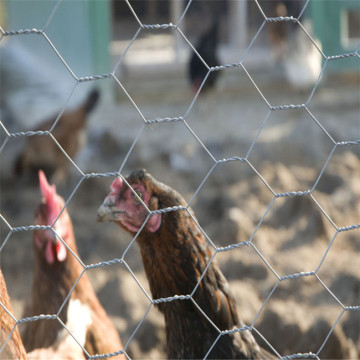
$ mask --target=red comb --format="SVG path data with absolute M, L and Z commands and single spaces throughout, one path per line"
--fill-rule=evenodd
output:
M 123 184 L 123 181 L 121 177 L 119 177 L 115 178 L 115 179 L 111 185 L 111 192 L 118 192 L 121 188 Z
M 60 212 L 61 208 L 57 200 L 56 186 L 55 185 L 51 185 L 49 184 L 43 171 L 39 169 L 39 180 L 41 193 L 46 202 L 48 211 L 47 221 L 48 225 L 52 225 L 55 220 Z

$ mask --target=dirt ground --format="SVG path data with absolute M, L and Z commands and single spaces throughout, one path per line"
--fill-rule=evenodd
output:
M 360 140 L 360 102 L 359 81 L 347 76 L 326 78 L 315 92 L 307 108 L 272 111 L 244 75 L 230 72 L 221 81 L 216 91 L 198 99 L 187 114 L 192 97 L 181 81 L 165 89 L 160 80 L 155 84 L 124 83 L 145 119 L 186 116 L 186 121 L 156 123 L 145 126 L 139 113 L 125 95 L 119 90 L 116 104 L 102 103 L 90 117 L 87 144 L 75 161 L 84 172 L 109 172 L 121 170 L 124 175 L 137 168 L 144 167 L 157 178 L 180 191 L 190 203 L 202 227 L 217 249 L 234 244 L 247 243 L 229 250 L 217 252 L 215 258 L 229 282 L 236 299 L 240 318 L 248 325 L 253 325 L 280 355 L 314 352 L 322 359 L 358 359 L 360 352 L 360 311 L 350 309 L 360 305 L 360 244 L 359 229 L 353 226 L 360 224 L 360 144 L 345 145 L 340 142 Z M 94 178 L 85 180 L 76 188 L 82 176 L 72 167 L 68 180 L 57 187 L 59 194 L 69 200 L 68 209 L 73 222 L 80 255 L 86 265 L 123 257 L 133 274 L 120 264 L 94 269 L 88 272 L 101 302 L 113 320 L 132 359 L 166 359 L 164 322 L 158 310 L 152 306 L 144 318 L 150 303 L 144 292 L 151 294 L 142 266 L 140 254 L 136 242 L 128 249 L 131 238 L 113 224 L 96 223 L 96 212 L 108 191 L 112 178 Z M 1 253 L 1 266 L 8 286 L 16 317 L 21 318 L 24 305 L 30 294 L 33 262 L 31 231 L 21 231 L 10 234 L 7 225 L 1 221 L 1 243 L 8 239 Z M 1 186 L 1 213 L 12 227 L 33 224 L 33 212 L 41 196 L 37 184 L 26 179 L 3 179 Z M 298 93 L 282 82 L 268 79 L 259 88 L 271 97 L 271 105 L 304 103 L 310 94 Z M 276 196 L 276 194 L 312 190 L 303 196 Z M 225 162 L 215 162 L 229 157 L 234 160 Z M 245 162 L 233 157 L 248 158 Z M 306 277 L 295 274 L 310 273 Z

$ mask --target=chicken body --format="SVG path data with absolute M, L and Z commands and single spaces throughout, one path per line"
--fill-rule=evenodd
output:
M 302 0 L 274 0 L 268 3 L 270 9 L 268 14 L 272 17 L 290 17 L 297 18 L 302 14 L 300 21 L 307 32 L 312 38 L 314 43 L 310 40 L 298 23 L 294 21 L 281 21 L 273 22 L 268 24 L 268 37 L 272 50 L 274 60 L 282 65 L 285 77 L 288 82 L 292 87 L 300 92 L 304 92 L 313 88 L 319 77 L 322 67 L 322 55 L 320 51 L 322 47 L 320 40 L 313 34 L 311 22 L 308 17 L 305 11 L 302 15 L 303 9 L 306 5 L 306 1 Z
M 77 280 L 83 272 L 83 267 L 51 230 L 35 230 L 33 243 L 34 253 L 34 272 L 32 292 L 30 303 L 26 310 L 25 316 L 33 316 L 41 314 L 56 314 L 59 310 Z M 74 289 L 59 316 L 68 328 L 74 328 L 74 324 L 87 327 L 84 346 L 90 355 L 116 352 L 123 349 L 118 333 L 100 303 L 85 272 Z M 59 340 L 60 332 L 64 329 L 57 320 L 27 322 L 23 335 L 24 344 L 27 351 L 51 346 Z M 40 186 L 43 198 L 36 212 L 36 225 L 52 225 L 64 206 L 64 201 L 56 192 L 55 187 L 48 184 L 44 174 L 39 172 Z M 53 227 L 57 234 L 61 237 L 78 257 L 78 254 L 71 220 L 65 208 Z M 88 311 L 74 311 L 69 307 L 72 302 L 79 303 L 80 309 L 88 309 Z M 75 332 L 81 336 L 84 332 L 82 328 L 75 328 Z M 125 357 L 119 355 L 116 359 L 124 359 Z M 85 318 L 82 314 L 88 314 Z
M 16 327 L 9 339 L 8 338 L 15 324 L 15 322 L 9 314 L 3 307 L 4 306 L 12 315 L 13 311 L 10 301 L 4 277 L 0 267 L 0 301 L 3 306 L 0 306 L 0 350 L 3 349 L 0 353 L 0 359 L 19 359 L 26 360 L 27 358 L 26 352 L 22 342 L 18 328 Z M 6 340 L 7 342 L 4 348 L 3 347 Z
M 58 333 L 56 341 L 52 345 L 51 347 L 45 348 L 38 348 L 28 353 L 28 358 L 36 360 L 85 360 L 86 358 L 82 348 L 74 340 L 72 336 L 74 336 L 80 345 L 84 346 L 86 339 L 86 334 L 88 330 L 88 327 L 91 323 L 91 312 L 89 306 L 81 303 L 79 299 L 74 300 L 70 298 L 67 314 L 68 319 L 67 324 L 67 329 L 71 332 L 72 337 L 67 330 L 63 329 Z
M 64 155 L 56 143 L 48 136 L 27 137 L 24 149 L 16 160 L 14 172 L 18 176 L 28 173 L 36 173 L 39 169 L 43 169 L 48 176 L 51 175 L 53 181 L 57 183 L 65 182 L 70 162 Z M 99 91 L 95 89 L 88 96 L 84 103 L 75 109 L 64 112 L 52 132 L 53 136 L 69 156 L 72 160 L 83 146 L 85 141 L 85 130 L 89 113 L 95 108 L 99 98 Z M 57 115 L 52 118 L 45 121 L 34 130 L 36 131 L 42 131 L 51 129 L 56 119 Z
M 230 330 L 241 327 L 234 300 L 227 281 L 214 261 L 206 268 L 213 254 L 204 236 L 195 223 L 195 218 L 190 209 L 184 209 L 154 213 L 149 217 L 147 208 L 152 211 L 180 206 L 186 207 L 186 202 L 178 192 L 159 182 L 143 170 L 136 170 L 126 180 L 132 189 L 128 187 L 120 177 L 115 179 L 111 187 L 111 191 L 98 211 L 98 220 L 103 221 L 112 221 L 134 236 L 143 227 L 137 238 L 150 288 L 154 299 L 168 298 L 177 295 L 190 295 L 196 289 L 190 299 L 156 302 L 165 319 L 167 342 L 167 354 L 170 359 L 196 359 L 203 358 L 208 354 L 208 359 L 269 359 L 274 357 L 258 346 L 250 331 L 236 332 L 222 335 L 211 350 L 211 348 L 219 335 L 219 331 Z
M 218 66 L 220 63 L 217 54 L 219 23 L 215 18 L 211 27 L 201 37 L 195 47 L 198 53 L 208 66 L 211 67 Z M 190 59 L 189 68 L 189 77 L 195 93 L 197 92 L 201 85 L 204 79 L 208 72 L 208 70 L 202 61 L 196 53 L 193 53 Z M 209 76 L 204 84 L 202 88 L 202 92 L 205 92 L 209 90 L 214 87 L 218 76 L 219 76 L 219 72 L 217 71 L 209 74 Z
M 4 277 L 0 268 L 0 302 L 7 310 L 0 306 L 0 349 L 3 349 L 0 353 L 0 359 L 4 359 L 25 360 L 29 359 L 44 360 L 54 359 L 63 360 L 86 360 L 81 348 L 73 339 L 69 333 L 63 328 L 56 341 L 52 347 L 36 349 L 27 354 L 19 332 L 18 327 L 15 328 L 10 338 L 8 338 L 15 324 L 15 322 L 7 311 L 13 315 L 13 312 Z M 75 321 L 68 323 L 68 328 L 77 339 L 81 345 L 84 345 L 87 328 L 90 322 L 89 313 L 89 308 L 80 305 L 80 300 L 70 301 L 69 312 L 72 313 L 76 312 L 84 322 L 77 325 Z M 6 345 L 3 347 L 6 340 Z

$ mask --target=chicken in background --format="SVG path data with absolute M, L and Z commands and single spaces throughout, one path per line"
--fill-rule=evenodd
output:
M 283 62 L 286 77 L 290 85 L 294 88 L 303 91 L 313 88 L 319 77 L 322 69 L 322 55 L 317 48 L 318 47 L 321 51 L 321 42 L 313 36 L 312 37 L 317 47 L 313 44 L 311 40 L 307 38 L 307 37 L 301 28 L 297 28 L 289 37 L 289 41 L 291 44 L 287 50 Z
M 51 177 L 52 182 L 58 183 L 63 183 L 67 176 L 68 169 L 70 162 L 63 153 L 55 142 L 46 134 L 41 136 L 31 136 L 26 138 L 24 149 L 22 151 L 15 162 L 15 167 L 14 171 L 16 176 L 21 176 L 27 173 L 36 174 L 40 168 L 44 170 L 47 175 Z M 77 108 L 63 113 L 58 122 L 51 133 L 70 158 L 73 159 L 85 143 L 85 130 L 89 113 L 95 108 L 99 98 L 99 91 L 96 89 L 91 91 L 84 103 Z M 56 116 L 42 123 L 33 131 L 49 130 L 55 122 Z
M 198 53 L 209 67 L 221 65 L 217 55 L 217 51 L 219 40 L 219 22 L 215 17 L 210 27 L 200 38 L 195 47 Z M 208 70 L 197 54 L 193 51 L 189 63 L 189 77 L 194 93 L 196 94 L 208 72 Z M 210 73 L 200 93 L 205 93 L 214 88 L 219 75 L 218 71 Z
M 137 239 L 153 299 L 167 298 L 177 295 L 190 295 L 200 281 L 192 298 L 205 313 L 220 331 L 235 329 L 244 326 L 238 317 L 235 301 L 228 283 L 217 264 L 213 261 L 207 266 L 213 254 L 207 240 L 195 223 L 191 209 L 155 213 L 148 218 L 149 213 L 146 207 L 152 211 L 181 206 L 186 207 L 187 203 L 179 193 L 155 179 L 144 170 L 138 170 L 131 173 L 126 179 L 131 188 L 127 186 L 121 177 L 116 178 L 111 185 L 111 190 L 98 211 L 98 220 L 114 222 L 133 236 L 138 233 Z M 199 359 L 205 356 L 219 336 L 219 332 L 199 310 L 190 299 L 156 303 L 157 308 L 164 314 L 167 340 L 167 354 L 169 359 Z M 276 358 L 260 347 L 249 330 L 222 335 L 206 358 L 213 359 L 271 359 Z
M 42 199 L 35 213 L 35 224 L 42 225 L 52 225 L 61 211 L 63 212 L 52 227 L 67 246 L 51 230 L 35 230 L 33 239 L 34 261 L 34 270 L 32 292 L 30 302 L 25 311 L 25 317 L 34 316 L 42 314 L 56 314 L 59 310 L 77 280 L 83 272 L 83 267 L 70 251 L 68 247 L 78 256 L 72 223 L 67 208 L 63 210 L 65 202 L 56 192 L 55 185 L 49 185 L 44 174 L 41 170 L 39 176 Z M 81 326 L 87 325 L 84 347 L 90 355 L 118 352 L 123 349 L 119 336 L 116 330 L 99 301 L 88 278 L 85 272 L 74 289 L 58 317 L 70 328 L 73 324 Z M 57 320 L 44 320 L 26 323 L 24 331 L 22 335 L 26 351 L 52 346 L 58 342 L 64 329 Z M 118 355 L 113 359 L 125 359 L 124 355 Z M 88 314 L 87 318 L 83 319 L 82 314 Z
M 299 20 L 314 41 L 315 45 L 296 22 L 288 21 L 279 21 L 268 24 L 268 37 L 272 50 L 274 60 L 282 65 L 286 79 L 291 86 L 300 91 L 304 91 L 313 87 L 318 79 L 322 68 L 322 55 L 318 48 L 321 50 L 321 42 L 312 34 L 311 24 L 306 15 L 305 11 Z M 269 14 L 270 17 L 289 17 L 298 18 L 302 11 L 305 5 L 305 1 L 301 0 L 274 0 L 270 3 L 271 7 Z
M 21 339 L 18 327 L 15 328 L 10 338 L 9 337 L 14 327 L 15 323 L 14 319 L 9 315 L 8 311 L 13 315 L 13 311 L 7 289 L 4 277 L 1 268 L 0 269 L 0 335 L 0 359 L 19 359 L 26 360 L 27 358 L 26 352 Z M 7 340 L 6 346 L 4 345 Z M 5 311 L 4 306 L 6 309 Z
M 7 143 L 0 155 L 1 167 L 1 178 L 12 182 L 16 174 L 26 181 L 36 179 L 38 170 L 43 169 L 48 176 L 52 176 L 51 181 L 58 183 L 65 181 L 70 162 L 54 142 L 57 141 L 66 153 L 73 159 L 81 148 L 85 139 L 85 130 L 87 122 L 87 118 L 98 102 L 99 98 L 99 90 L 91 88 L 91 84 L 78 84 L 61 61 L 38 42 L 29 42 L 20 37 L 2 39 L 0 46 L 0 117 L 3 128 L 0 132 L 0 141 L 2 146 Z M 51 133 L 55 141 L 48 135 L 18 136 L 20 132 L 49 131 L 57 119 L 57 123 Z M 7 133 L 17 134 L 17 136 L 7 137 Z

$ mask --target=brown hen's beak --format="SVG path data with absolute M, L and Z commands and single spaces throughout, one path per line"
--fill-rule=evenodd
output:
M 114 220 L 114 214 L 112 206 L 104 202 L 99 208 L 97 212 L 97 221 L 99 222 L 103 222 L 110 221 Z

